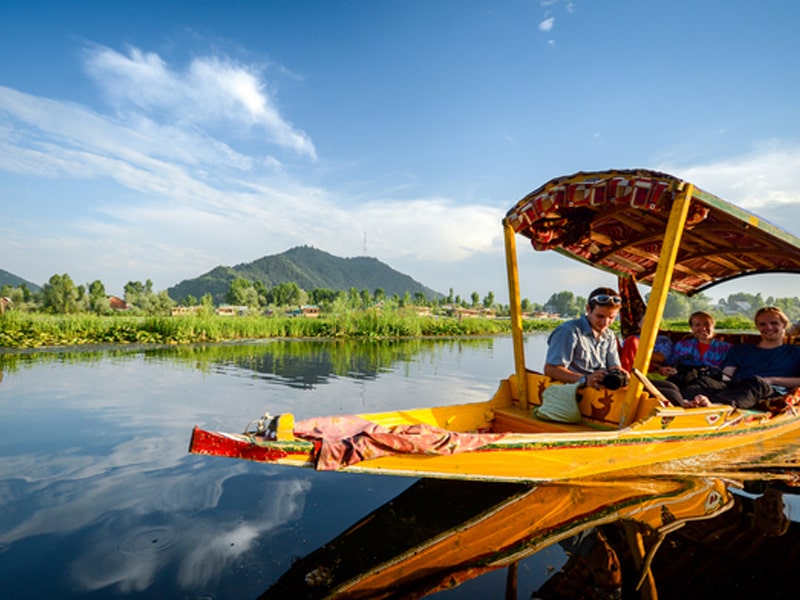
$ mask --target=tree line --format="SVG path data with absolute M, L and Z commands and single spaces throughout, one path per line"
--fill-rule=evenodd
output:
M 491 309 L 501 316 L 509 315 L 509 306 L 496 303 L 494 292 L 490 291 L 482 297 L 478 292 L 472 292 L 468 299 L 454 294 L 452 287 L 446 297 L 428 298 L 422 292 L 387 295 L 381 287 L 373 290 L 351 288 L 347 291 L 324 288 L 304 290 L 294 282 L 281 283 L 269 288 L 262 282 L 239 277 L 231 282 L 225 296 L 226 304 L 245 307 L 257 314 L 310 304 L 319 307 L 322 312 L 338 313 L 381 305 L 388 309 L 414 306 L 438 309 L 457 307 L 473 309 Z M 58 314 L 92 313 L 109 316 L 115 312 L 103 283 L 99 279 L 85 285 L 76 285 L 68 274 L 54 274 L 39 292 L 32 292 L 24 284 L 16 287 L 7 284 L 0 289 L 0 296 L 11 299 L 10 306 L 17 310 Z M 800 321 L 800 299 L 793 297 L 781 298 L 738 292 L 716 301 L 702 293 L 689 297 L 671 291 L 667 298 L 663 319 L 668 320 L 685 319 L 693 312 L 702 310 L 718 316 L 739 316 L 750 318 L 758 308 L 768 305 L 779 306 L 793 322 Z M 168 315 L 178 303 L 165 291 L 154 292 L 152 280 L 130 281 L 124 286 L 124 299 L 128 313 L 157 316 Z M 524 297 L 520 303 L 523 313 L 542 313 L 561 318 L 573 318 L 583 313 L 587 299 L 570 291 L 555 292 L 544 304 L 535 303 Z M 210 315 L 216 306 L 210 293 L 199 298 L 188 296 L 180 300 L 180 305 L 204 307 Z
M 753 294 L 742 292 L 730 293 L 727 298 L 714 299 L 700 292 L 690 297 L 671 291 L 667 297 L 663 316 L 664 320 L 688 319 L 691 314 L 697 311 L 705 311 L 719 318 L 725 316 L 739 316 L 751 319 L 754 315 L 755 311 L 764 306 L 779 306 L 793 323 L 800 321 L 800 300 L 796 297 L 780 297 L 769 296 L 764 298 L 761 293 Z M 542 308 L 536 305 L 535 309 L 557 314 L 563 317 L 575 317 L 583 313 L 587 301 L 586 297 L 576 295 L 569 291 L 562 291 L 552 295 Z M 523 304 L 522 311 L 527 310 Z
M 490 292 L 482 298 L 474 291 L 468 301 L 453 293 L 452 287 L 447 297 L 430 299 L 422 292 L 387 295 L 381 287 L 374 290 L 351 288 L 347 291 L 324 288 L 304 290 L 295 282 L 281 283 L 269 288 L 262 282 L 239 277 L 232 280 L 225 295 L 225 304 L 246 307 L 256 314 L 309 304 L 317 306 L 324 312 L 342 312 L 348 310 L 369 308 L 379 304 L 387 308 L 400 308 L 408 306 L 422 306 L 433 307 L 449 305 L 471 308 L 504 308 L 496 306 L 494 293 Z M 30 291 L 25 284 L 15 287 L 8 284 L 0 287 L 0 297 L 8 297 L 14 310 L 60 314 L 94 313 L 100 315 L 109 315 L 116 312 L 103 283 L 99 279 L 87 284 L 76 285 L 68 274 L 54 274 L 40 291 Z M 125 285 L 123 299 L 128 313 L 156 316 L 169 315 L 175 306 L 201 307 L 212 313 L 216 306 L 212 295 L 208 293 L 199 298 L 189 295 L 178 302 L 170 297 L 166 290 L 154 292 L 152 280 L 130 281 Z

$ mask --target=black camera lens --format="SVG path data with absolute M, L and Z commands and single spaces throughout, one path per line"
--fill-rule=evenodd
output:
M 625 373 L 617 369 L 610 369 L 604 376 L 602 380 L 602 386 L 610 390 L 616 390 L 627 385 L 627 378 Z

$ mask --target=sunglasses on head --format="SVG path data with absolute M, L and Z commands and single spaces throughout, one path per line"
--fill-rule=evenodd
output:
M 602 294 L 598 294 L 589 298 L 589 303 L 593 302 L 600 305 L 605 305 L 612 304 L 616 306 L 621 305 L 622 300 L 620 296 L 614 295 Z

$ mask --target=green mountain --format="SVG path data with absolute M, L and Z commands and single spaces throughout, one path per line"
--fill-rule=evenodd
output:
M 269 289 L 280 283 L 295 282 L 301 288 L 307 291 L 319 288 L 347 291 L 353 287 L 360 291 L 366 289 L 373 293 L 376 288 L 382 288 L 388 297 L 396 294 L 401 297 L 408 291 L 413 297 L 419 291 L 430 299 L 441 297 L 440 293 L 424 286 L 408 276 L 394 270 L 375 258 L 367 257 L 341 258 L 310 246 L 294 247 L 281 254 L 266 256 L 249 263 L 243 263 L 233 267 L 219 266 L 196 278 L 183 281 L 166 290 L 173 300 L 180 302 L 190 295 L 198 299 L 207 293 L 211 294 L 216 304 L 224 302 L 231 282 L 238 277 L 261 282 Z
M 6 285 L 10 285 L 13 287 L 18 287 L 24 284 L 30 292 L 37 292 L 41 290 L 40 286 L 4 270 L 0 269 L 0 288 Z

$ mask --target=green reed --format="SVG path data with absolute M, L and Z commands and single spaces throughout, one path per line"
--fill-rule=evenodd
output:
M 111 343 L 178 344 L 276 338 L 329 338 L 378 339 L 435 336 L 466 336 L 504 334 L 510 332 L 510 321 L 501 319 L 436 317 L 424 316 L 396 311 L 355 311 L 317 318 L 289 317 L 200 315 L 154 317 L 143 317 L 122 315 L 102 316 L 88 314 L 74 315 L 52 315 L 11 311 L 0 316 L 0 348 L 29 348 Z M 554 321 L 524 321 L 525 331 L 553 328 Z

